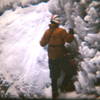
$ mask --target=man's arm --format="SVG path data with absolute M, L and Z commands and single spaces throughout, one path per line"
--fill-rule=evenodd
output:
M 44 34 L 41 40 L 40 41 L 40 45 L 44 47 L 44 46 L 48 44 L 49 39 L 49 35 L 47 34 L 49 34 L 48 29 Z
M 64 45 L 67 49 L 70 45 L 70 44 L 74 39 L 74 35 L 73 34 L 69 34 L 65 31 L 67 30 L 63 30 L 62 34 L 64 41 L 65 44 Z
M 69 34 L 65 31 L 67 30 L 63 30 L 62 34 L 64 41 L 64 42 L 71 43 L 74 39 L 74 35 L 73 34 Z

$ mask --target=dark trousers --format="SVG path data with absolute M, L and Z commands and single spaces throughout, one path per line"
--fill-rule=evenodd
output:
M 49 64 L 50 74 L 52 86 L 52 96 L 54 96 L 58 95 L 58 88 L 57 81 L 60 76 L 62 71 L 65 73 L 65 76 L 61 86 L 61 89 L 64 89 L 68 84 L 69 81 L 70 83 L 73 75 L 73 70 L 71 66 L 70 65 L 69 61 L 67 57 L 63 57 L 61 58 L 53 59 L 49 59 Z

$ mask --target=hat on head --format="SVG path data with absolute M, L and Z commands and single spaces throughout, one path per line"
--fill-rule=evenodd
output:
M 55 22 L 54 23 L 60 24 L 61 20 L 60 22 L 60 19 L 58 15 L 53 15 L 51 18 L 51 22 Z

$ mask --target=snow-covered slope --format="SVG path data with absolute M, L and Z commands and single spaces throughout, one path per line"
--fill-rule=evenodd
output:
M 30 5 L 31 4 L 37 4 L 41 2 L 47 2 L 49 0 L 0 0 L 0 14 L 1 14 L 6 10 L 11 9 L 15 10 L 18 6 L 25 7 Z
M 48 4 L 46 3 L 41 3 L 41 4 L 33 6 L 31 6 L 27 8 L 18 8 L 14 11 L 10 10 L 5 12 L 0 18 L 0 52 L 0 71 L 3 75 L 5 78 L 5 80 L 9 82 L 10 81 L 12 82 L 13 86 L 11 86 L 11 89 L 9 88 L 6 94 L 6 95 L 10 94 L 9 95 L 17 96 L 19 91 L 28 95 L 38 93 L 36 94 L 43 95 L 42 88 L 46 86 L 46 84 L 50 83 L 48 65 L 47 60 L 48 60 L 47 56 L 47 52 L 39 45 L 39 42 L 46 28 L 47 29 L 48 28 L 49 20 L 49 19 L 51 15 L 48 10 Z M 16 93 L 13 92 L 12 87 L 16 90 Z M 8 77 L 9 75 L 9 79 Z

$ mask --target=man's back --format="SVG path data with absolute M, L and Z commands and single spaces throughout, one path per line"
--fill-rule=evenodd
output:
M 66 51 L 65 47 L 64 46 L 65 42 L 71 42 L 73 39 L 74 38 L 73 35 L 67 33 L 65 29 L 61 28 L 57 27 L 59 28 L 55 28 L 52 32 L 51 29 L 49 29 L 45 32 L 44 36 L 41 41 L 41 43 L 40 41 L 41 45 L 42 45 L 46 44 L 44 45 L 48 44 L 48 54 L 49 58 L 53 59 L 63 57 L 65 55 Z

